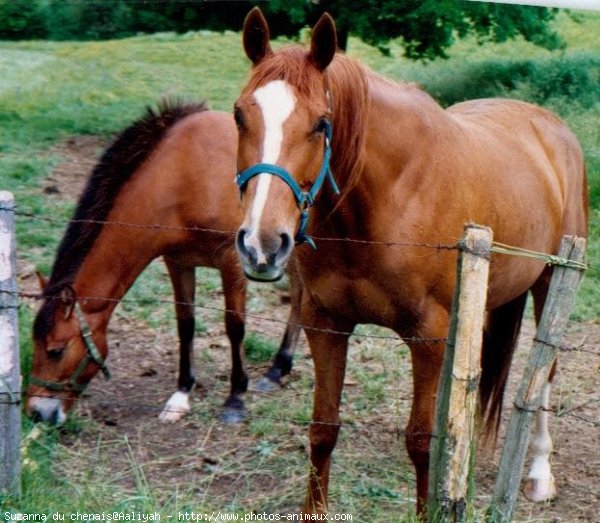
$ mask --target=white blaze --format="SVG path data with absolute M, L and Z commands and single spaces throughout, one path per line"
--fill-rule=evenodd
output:
M 268 163 L 275 164 L 279 158 L 283 139 L 283 125 L 295 108 L 296 99 L 290 86 L 282 80 L 274 80 L 254 91 L 254 97 L 262 112 L 264 125 L 264 138 L 261 163 Z M 269 174 L 259 174 L 257 189 L 251 212 L 251 222 L 249 226 L 249 233 L 245 244 L 255 246 L 260 257 L 261 250 L 257 235 L 260 220 L 266 203 L 269 187 L 273 176 Z

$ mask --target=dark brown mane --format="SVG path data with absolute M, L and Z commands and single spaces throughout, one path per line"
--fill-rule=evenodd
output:
M 340 178 L 342 192 L 347 193 L 356 183 L 363 167 L 364 137 L 364 124 L 367 120 L 369 106 L 368 99 L 368 69 L 351 59 L 338 53 L 325 72 L 325 86 L 321 74 L 310 60 L 307 51 L 298 47 L 290 47 L 279 50 L 270 55 L 253 68 L 250 80 L 244 92 L 252 92 L 262 85 L 273 80 L 283 80 L 297 89 L 300 94 L 310 100 L 322 98 L 327 82 L 331 90 L 333 107 L 332 112 L 333 135 L 332 146 L 332 169 L 335 176 Z
M 206 103 L 184 103 L 172 101 L 162 101 L 156 111 L 148 106 L 145 114 L 122 132 L 106 150 L 96 165 L 89 179 L 57 251 L 49 282 L 43 294 L 46 298 L 55 296 L 64 286 L 72 283 L 79 268 L 92 247 L 121 189 L 161 141 L 172 126 L 189 115 L 207 110 Z M 57 299 L 47 299 L 37 317 L 33 332 L 37 335 L 46 332 L 52 317 Z

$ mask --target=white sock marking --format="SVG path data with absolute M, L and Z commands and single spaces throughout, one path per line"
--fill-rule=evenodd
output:
M 282 80 L 275 80 L 257 89 L 254 93 L 254 97 L 262 112 L 265 130 L 263 146 L 262 163 L 276 163 L 280 155 L 283 138 L 283 125 L 295 108 L 296 99 L 290 86 Z M 257 189 L 251 212 L 251 222 L 249 228 L 250 233 L 246 239 L 246 245 L 254 247 L 257 251 L 259 259 L 262 254 L 258 237 L 259 224 L 267 199 L 268 192 L 272 178 L 271 174 L 259 174 Z
M 159 416 L 159 420 L 165 422 L 173 422 L 177 421 L 190 411 L 189 398 L 189 393 L 180 391 L 176 391 L 168 401 L 165 407 Z
M 528 481 L 528 485 L 525 491 L 527 497 L 534 501 L 540 501 L 553 498 L 555 494 L 554 478 L 551 472 L 551 468 L 549 459 L 552 451 L 552 442 L 548 426 L 548 411 L 551 385 L 547 382 L 542 389 L 542 400 L 541 404 L 542 408 L 537 414 L 535 426 L 531 439 L 530 447 L 532 452 L 532 463 L 527 477 Z

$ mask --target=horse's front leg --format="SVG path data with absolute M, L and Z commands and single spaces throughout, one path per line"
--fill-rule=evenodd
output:
M 350 333 L 355 326 L 346 322 L 337 322 L 322 312 L 303 304 L 302 319 L 309 344 L 314 364 L 315 382 L 312 423 L 309 432 L 311 468 L 306 498 L 303 509 L 304 513 L 326 513 L 331 454 L 336 444 L 340 427 L 339 409 L 345 372 L 349 334 L 340 334 L 340 332 Z
M 420 322 L 418 329 L 410 334 L 413 339 L 408 342 L 411 352 L 413 388 L 413 401 L 409 420 L 405 433 L 407 451 L 415 467 L 417 488 L 417 514 L 424 515 L 428 493 L 430 446 L 433 430 L 438 382 L 441 370 L 445 345 L 444 341 L 433 340 L 446 338 L 448 329 L 448 313 L 441 305 L 433 304 L 427 312 L 427 317 Z
M 195 313 L 194 309 L 195 291 L 195 267 L 178 265 L 174 260 L 164 258 L 167 267 L 174 291 L 176 313 L 180 350 L 178 384 L 178 390 L 171 396 L 158 418 L 164 422 L 176 422 L 190 411 L 189 395 L 195 383 L 192 361 L 193 353 L 193 345 L 195 330 Z
M 243 394 L 248 390 L 248 377 L 244 367 L 242 342 L 245 334 L 245 307 L 247 282 L 240 269 L 234 251 L 230 261 L 221 267 L 221 275 L 225 300 L 225 318 L 226 332 L 230 342 L 232 363 L 230 382 L 231 386 L 229 395 L 224 404 L 224 408 L 219 419 L 226 423 L 239 423 L 245 420 L 247 414 L 243 398 Z
M 256 384 L 256 389 L 261 392 L 271 392 L 281 386 L 281 378 L 291 373 L 294 354 L 299 338 L 301 331 L 301 324 L 300 314 L 303 290 L 298 272 L 292 258 L 288 266 L 288 273 L 290 281 L 290 295 L 291 303 L 290 312 L 285 332 L 280 346 L 278 351 L 273 359 L 272 365 Z

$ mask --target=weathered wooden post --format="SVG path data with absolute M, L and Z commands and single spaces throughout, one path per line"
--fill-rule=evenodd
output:
M 18 495 L 20 491 L 20 441 L 21 437 L 20 398 L 20 367 L 18 342 L 16 266 L 16 256 L 14 228 L 14 199 L 11 193 L 0 190 L 0 493 Z
M 584 238 L 564 236 L 559 249 L 558 258 L 577 262 L 572 265 L 557 265 L 554 269 L 549 292 L 526 367 L 515 400 L 502 453 L 497 480 L 488 515 L 488 521 L 498 523 L 510 521 L 515 506 L 522 475 L 532 424 L 542 402 L 542 389 L 547 381 L 573 305 L 578 285 L 582 276 L 586 242 Z
M 465 234 L 459 245 L 457 280 L 452 309 L 452 317 L 437 396 L 434 436 L 431 443 L 428 510 L 430 521 L 464 521 L 466 515 L 468 482 L 473 460 L 478 385 L 481 368 L 480 360 L 492 239 L 492 229 L 470 224 L 465 227 Z

